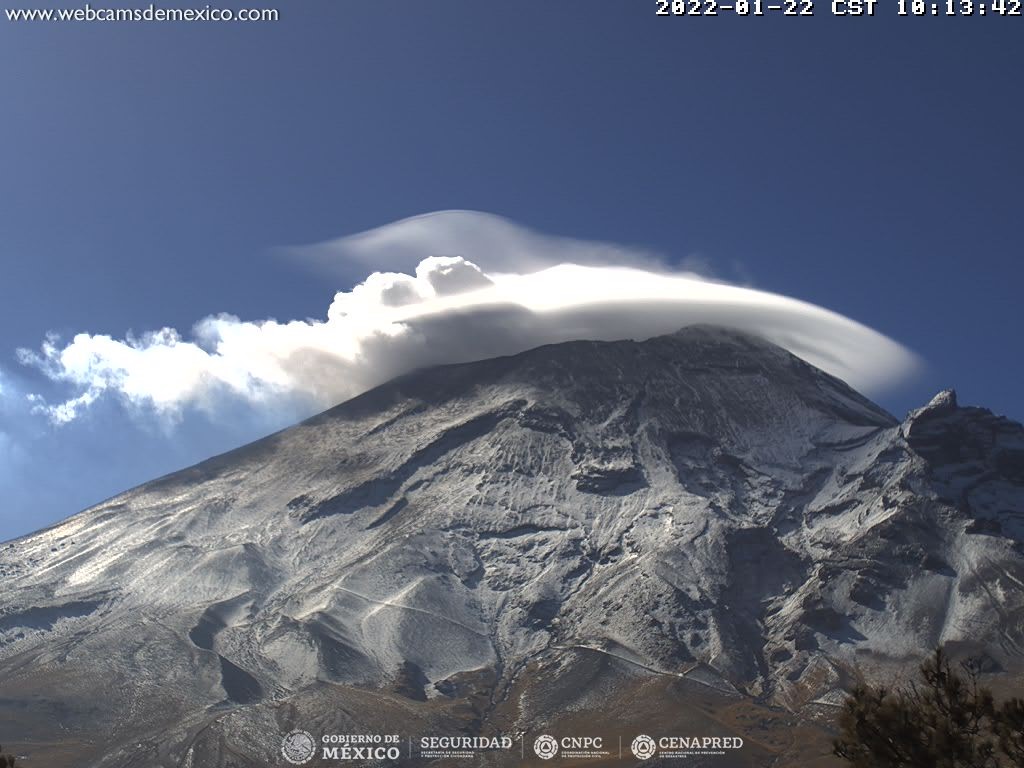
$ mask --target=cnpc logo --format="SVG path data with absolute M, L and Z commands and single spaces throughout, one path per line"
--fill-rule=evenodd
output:
M 556 757 L 560 751 L 575 754 L 585 753 L 597 751 L 603 748 L 603 737 L 588 737 L 566 736 L 559 739 L 547 734 L 543 734 L 536 739 L 533 747 L 536 755 L 542 759 L 547 760 Z
M 559 746 L 557 740 L 552 736 L 544 734 L 536 739 L 534 743 L 534 751 L 539 758 L 547 760 L 555 757 L 558 753 Z

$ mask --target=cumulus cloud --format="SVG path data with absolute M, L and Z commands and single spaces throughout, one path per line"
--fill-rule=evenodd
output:
M 83 333 L 64 343 L 51 336 L 36 351 L 20 350 L 21 360 L 71 388 L 71 395 L 57 404 L 37 399 L 35 407 L 56 422 L 71 422 L 100 398 L 112 395 L 173 420 L 187 407 L 214 413 L 227 399 L 266 408 L 291 408 L 298 413 L 335 404 L 409 370 L 429 365 L 480 359 L 571 339 L 643 339 L 695 323 L 717 323 L 760 334 L 866 392 L 876 393 L 908 376 L 916 366 L 915 356 L 897 343 L 855 321 L 806 302 L 670 270 L 645 253 L 620 246 L 544 236 L 487 214 L 448 213 L 402 221 L 331 244 L 357 260 L 400 264 L 415 259 L 415 268 L 374 271 L 349 290 L 337 293 L 324 319 L 280 323 L 274 320 L 246 321 L 227 314 L 200 319 L 187 339 L 170 327 L 122 339 Z
M 31 411 L 40 404 L 25 395 L 48 382 L 31 382 L 9 370 L 6 378 L 0 369 L 3 391 L 0 395 L 0 541 L 38 529 L 133 486 L 253 440 L 295 421 L 303 413 L 291 413 L 279 407 L 270 413 L 252 407 L 238 399 L 221 402 L 216 419 L 190 418 L 188 413 L 173 428 L 173 439 L 163 439 L 170 424 L 128 412 L 114 396 L 99 397 L 88 408 L 80 407 L 74 420 L 55 426 Z

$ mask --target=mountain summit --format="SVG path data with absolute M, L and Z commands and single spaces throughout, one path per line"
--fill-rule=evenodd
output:
M 147 484 L 0 549 L 0 717 L 24 733 L 41 765 L 208 766 L 277 764 L 281 735 L 295 728 L 327 733 L 508 733 L 586 724 L 624 733 L 638 723 L 740 736 L 748 743 L 737 765 L 816 765 L 828 738 L 815 716 L 835 703 L 855 672 L 892 675 L 946 641 L 1018 681 L 1024 668 L 1024 428 L 944 393 L 901 423 L 846 385 L 765 340 L 718 327 L 696 326 L 643 342 L 575 342 L 539 348 L 515 356 L 425 370 L 399 378 L 283 432 Z

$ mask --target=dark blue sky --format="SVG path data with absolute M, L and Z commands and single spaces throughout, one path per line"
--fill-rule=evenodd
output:
M 545 232 L 645 246 L 680 258 L 699 254 L 727 278 L 742 272 L 758 287 L 815 302 L 872 326 L 917 351 L 929 363 L 926 374 L 882 403 L 898 414 L 955 385 L 962 400 L 1022 419 L 1021 184 L 1024 179 L 1023 18 L 897 18 L 895 0 L 880 3 L 876 18 L 834 19 L 820 0 L 814 18 L 656 18 L 654 2 L 373 2 L 281 0 L 281 22 L 266 25 L 14 24 L 0 20 L 0 87 L 4 96 L 0 169 L 0 371 L 27 390 L 44 386 L 14 358 L 16 347 L 37 347 L 47 332 L 113 334 L 171 325 L 186 330 L 201 316 L 228 311 L 244 318 L 320 316 L 342 283 L 280 257 L 277 246 L 321 241 L 427 211 L 462 207 L 497 213 Z M 83 423 L 62 429 L 28 426 L 0 520 L 0 538 L 40 526 L 122 488 L 255 435 L 262 426 L 196 430 L 188 439 L 141 428 L 99 408 Z M 61 468 L 46 501 L 27 503 L 26 477 L 43 477 L 59 459 Z

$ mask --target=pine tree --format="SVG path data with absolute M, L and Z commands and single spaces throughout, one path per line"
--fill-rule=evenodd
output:
M 855 687 L 845 702 L 838 721 L 841 737 L 834 742 L 834 753 L 857 768 L 1024 768 L 1024 700 L 1015 698 L 997 705 L 990 690 L 980 685 L 978 666 L 969 663 L 962 665 L 962 671 L 953 668 L 943 649 L 937 649 L 932 657 L 921 666 L 919 679 L 906 687 L 893 689 L 862 683 Z
M 998 709 L 995 729 L 1001 751 L 1011 759 L 1011 765 L 1024 766 L 1024 699 L 1018 698 L 1013 698 L 1005 703 Z

